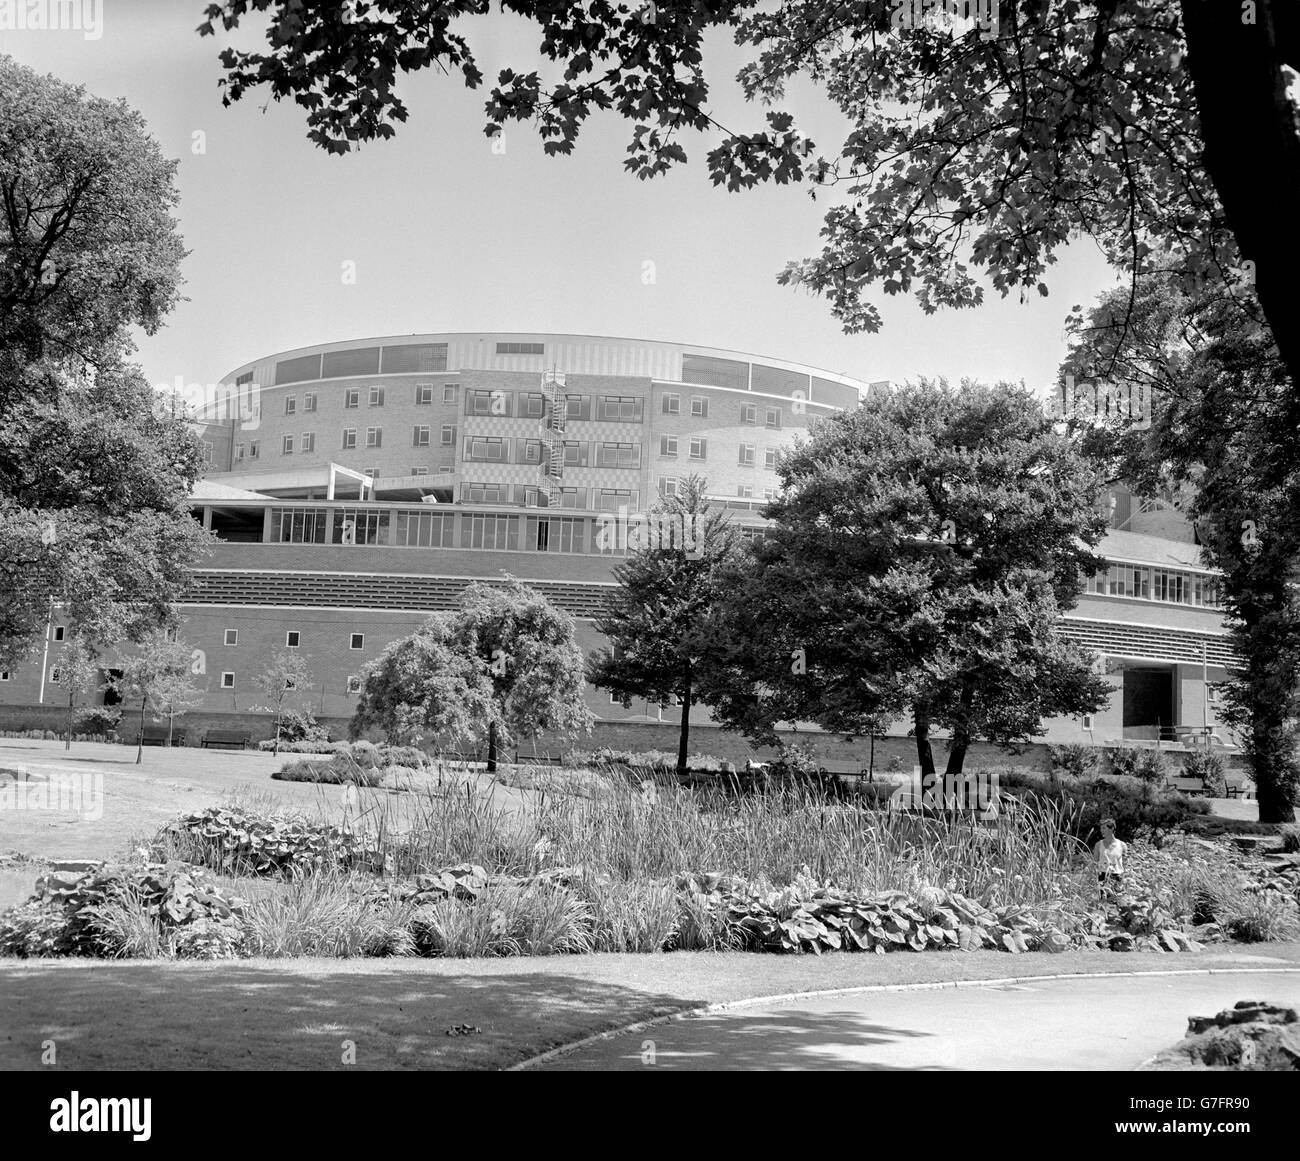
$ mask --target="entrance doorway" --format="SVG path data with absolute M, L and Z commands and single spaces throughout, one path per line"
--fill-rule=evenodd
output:
M 1123 672 L 1123 734 L 1125 738 L 1158 740 L 1164 730 L 1170 738 L 1175 725 L 1174 676 L 1172 668 L 1148 668 L 1126 667 Z

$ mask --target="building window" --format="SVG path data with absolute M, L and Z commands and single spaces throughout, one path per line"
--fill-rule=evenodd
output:
M 282 543 L 326 543 L 327 509 L 304 508 L 273 509 L 272 518 L 272 532 L 276 541 Z
M 667 457 L 676 457 L 678 454 L 678 436 L 662 435 L 660 442 L 660 455 Z
M 286 677 L 284 688 L 287 691 L 296 691 L 298 686 L 296 677 Z
M 661 477 L 659 480 L 659 490 L 661 497 L 668 498 L 677 496 L 679 493 L 680 482 L 678 477 Z
M 360 695 L 362 682 L 360 675 L 350 675 L 347 679 L 347 693 L 350 695 Z
M 591 401 L 589 397 L 578 395 L 566 395 L 566 419 L 571 420 L 589 420 L 591 413 Z
M 616 693 L 609 693 L 609 704 L 614 705 L 621 704 L 621 696 Z
M 0 672 L 0 682 L 7 682 L 11 680 L 10 674 L 10 670 L 4 670 Z
M 244 460 L 245 456 L 245 446 L 242 442 L 235 445 L 235 453 L 234 458 L 235 462 L 240 462 Z
M 443 387 L 443 404 L 454 404 L 456 401 L 457 385 L 453 384 L 445 384 Z
M 506 446 L 504 437 L 467 436 L 466 458 L 475 461 L 498 462 L 506 462 Z
M 249 446 L 249 460 L 259 458 L 260 452 L 260 440 L 251 440 Z
M 301 449 L 302 453 L 313 453 L 315 445 L 314 433 L 307 432 L 302 434 L 301 439 Z
M 441 428 L 441 446 L 446 447 L 454 447 L 456 442 L 456 425 L 452 424 L 444 424 Z
M 738 461 L 740 466 L 747 466 L 751 467 L 755 465 L 755 454 L 756 450 L 755 445 L 749 444 L 739 444 L 739 457 Z
M 504 483 L 480 483 L 466 482 L 463 486 L 463 500 L 467 503 L 503 504 L 509 503 L 508 494 L 508 485 Z
M 364 639 L 364 635 L 360 633 L 352 633 L 350 636 L 350 650 L 359 650 L 363 648 Z
M 509 410 L 504 401 L 508 398 L 502 392 L 486 390 L 471 390 L 466 393 L 466 414 L 475 415 L 509 415 Z
M 625 506 L 630 509 L 634 507 L 632 490 L 627 489 L 601 489 L 599 493 L 599 509 L 603 511 L 617 511 L 620 506 Z
M 535 465 L 542 463 L 543 443 L 539 440 L 520 440 L 519 462 Z
M 368 405 L 369 407 L 383 406 L 385 391 L 384 387 L 377 385 L 373 385 L 369 388 Z
M 226 689 L 233 689 L 235 682 L 235 673 L 232 671 L 223 671 L 221 675 L 221 688 Z
M 579 466 L 588 466 L 588 444 L 578 441 L 566 441 L 563 445 L 563 460 L 566 467 Z
M 360 393 L 360 388 L 350 388 L 345 391 L 345 408 L 355 408 L 359 407 Z
M 680 414 L 681 396 L 676 393 L 665 393 L 662 398 L 662 410 L 663 414 L 674 415 Z
M 282 438 L 282 454 L 287 455 L 292 455 L 294 450 L 294 436 L 286 434 Z
M 433 384 L 417 384 L 415 388 L 415 401 L 416 405 L 431 405 L 433 401 L 434 389 Z
M 779 429 L 781 426 L 781 411 L 779 407 L 769 407 L 765 409 L 765 426 L 769 428 L 775 428 Z
M 60 667 L 56 665 L 49 670 L 48 682 L 51 684 L 62 684 L 62 671 Z
M 386 511 L 364 510 L 345 508 L 335 510 L 332 543 L 346 545 L 362 545 L 388 542 L 388 527 L 390 514 Z
M 314 392 L 307 392 L 304 396 L 304 412 L 315 412 L 317 409 L 317 394 Z
M 601 400 L 601 418 L 608 420 L 633 421 L 640 422 L 643 417 L 643 401 L 635 397 L 623 397 L 603 396 Z
M 395 543 L 402 546 L 417 547 L 453 547 L 454 516 L 449 513 L 414 511 L 399 511 L 397 515 Z
M 368 427 L 366 431 L 366 448 L 378 448 L 382 446 L 382 428 L 376 427 Z
M 542 518 L 537 520 L 537 529 L 535 542 L 537 551 L 545 551 L 567 553 L 584 553 L 586 520 L 567 518 Z
M 342 432 L 342 437 L 341 448 L 344 450 L 351 450 L 356 448 L 357 444 L 357 429 L 345 428 Z
M 748 484 L 740 484 L 738 488 L 737 494 L 739 498 L 749 499 L 753 497 L 753 486 Z
M 431 434 L 431 427 L 428 425 L 416 425 L 413 429 L 413 446 L 420 447 L 426 447 L 430 446 Z
M 599 449 L 597 465 L 603 467 L 635 468 L 640 466 L 640 445 L 629 443 L 623 443 L 603 442 Z
M 293 395 L 287 395 L 284 401 L 285 405 L 284 412 L 287 416 L 296 413 L 296 397 Z
M 702 460 L 706 458 L 707 446 L 707 440 L 703 438 L 692 438 L 690 442 L 690 458 L 695 459 Z
M 778 463 L 778 449 L 770 448 L 765 450 L 765 468 L 768 470 L 776 470 Z
M 428 474 L 428 470 L 427 466 L 413 466 L 410 470 L 411 476 L 425 476 Z
M 496 346 L 496 355 L 544 355 L 544 343 L 498 342 Z
M 286 648 L 295 649 L 300 648 L 300 631 L 286 631 Z
M 462 517 L 462 548 L 497 550 L 518 550 L 518 517 L 486 514 L 467 514 Z
M 542 418 L 545 414 L 545 396 L 539 393 L 528 393 L 523 396 L 522 403 L 522 415 L 527 418 Z
M 66 628 L 62 625 L 54 626 L 53 633 L 53 640 L 56 642 L 61 642 L 65 640 Z
M 238 643 L 238 629 L 225 629 L 224 634 L 224 642 L 225 646 L 236 646 Z
M 741 406 L 740 420 L 742 423 L 755 424 L 756 420 L 757 408 L 755 404 L 745 404 Z
M 709 402 L 707 398 L 703 397 L 693 397 L 691 401 L 691 413 L 692 417 L 701 418 L 707 418 L 709 415 Z
M 1082 728 L 1086 730 L 1092 730 L 1094 727 L 1094 719 L 1092 714 L 1084 714 L 1082 720 Z
M 205 440 L 200 442 L 201 458 L 202 462 L 210 464 L 213 458 L 213 442 Z

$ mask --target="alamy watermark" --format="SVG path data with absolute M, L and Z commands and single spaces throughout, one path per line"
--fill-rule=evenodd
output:
M 999 0 L 888 0 L 892 28 L 896 31 L 926 27 L 936 30 L 950 29 L 958 34 L 969 30 L 972 26 L 984 38 L 995 38 L 999 31 Z
M 103 0 L 0 0 L 0 32 L 13 31 L 81 31 L 85 40 L 99 40 L 103 34 Z
M 24 768 L 0 770 L 0 814 L 9 811 L 49 811 L 72 812 L 89 821 L 97 821 L 103 817 L 104 796 L 103 773 L 90 771 L 48 769 L 35 776 Z
M 595 548 L 602 552 L 681 549 L 689 559 L 698 559 L 701 555 L 704 538 L 704 516 L 697 514 L 665 512 L 631 513 L 622 505 L 616 513 L 602 513 L 596 520 Z
M 1099 422 L 1118 421 L 1135 430 L 1150 429 L 1152 419 L 1150 387 L 1139 383 L 1098 381 L 1094 382 L 1076 382 L 1074 375 L 1066 375 L 1051 397 L 1049 408 L 1050 414 L 1057 419 L 1074 418 Z
M 997 819 L 999 798 L 997 770 L 975 770 L 952 774 L 946 772 L 941 776 L 934 773 L 923 774 L 920 766 L 914 766 L 911 781 L 900 786 L 890 795 L 889 804 L 890 810 L 919 810 L 928 809 L 975 812 L 981 820 Z

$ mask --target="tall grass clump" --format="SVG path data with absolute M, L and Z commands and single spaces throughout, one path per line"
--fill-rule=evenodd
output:
M 500 885 L 487 888 L 472 901 L 451 897 L 419 908 L 412 917 L 411 928 L 420 953 L 453 958 L 578 953 L 592 951 L 591 913 L 587 904 L 573 891 L 546 883 L 537 882 L 521 885 Z
M 400 902 L 377 903 L 363 892 L 371 882 L 328 870 L 309 874 L 296 874 L 279 889 L 249 903 L 242 916 L 245 935 L 245 951 L 247 955 L 273 958 L 302 956 L 351 957 L 409 955 L 416 953 L 415 941 L 409 930 L 412 908 Z

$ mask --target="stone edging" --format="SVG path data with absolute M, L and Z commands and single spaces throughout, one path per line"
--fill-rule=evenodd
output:
M 775 994 L 714 1003 L 647 1019 L 588 1036 L 528 1058 L 509 1067 L 503 1071 L 526 1071 L 537 1065 L 548 1063 L 589 1045 L 693 1017 L 763 1005 L 806 999 L 815 999 L 880 992 L 907 992 L 1074 979 L 1090 979 L 1112 977 L 1124 978 L 1248 974 L 1300 974 L 1300 967 L 1275 967 L 1271 968 L 1216 968 L 1070 973 L 887 985 L 870 985 Z M 1143 1061 L 1138 1067 L 1148 1063 L 1153 1057 Z

